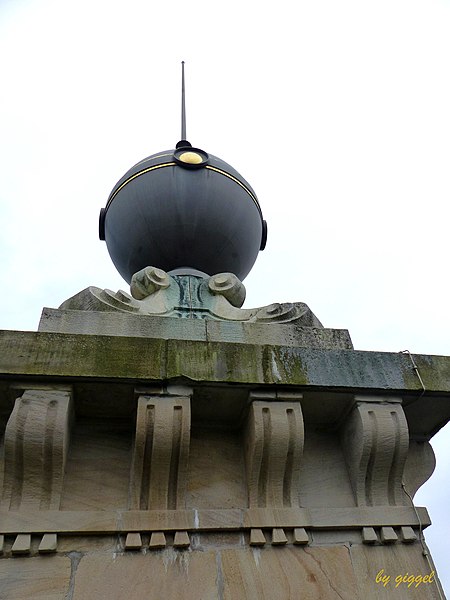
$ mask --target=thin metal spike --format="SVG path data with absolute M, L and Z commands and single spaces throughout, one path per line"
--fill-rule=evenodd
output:
M 186 140 L 186 117 L 185 96 L 185 79 L 184 66 L 186 62 L 182 61 L 182 95 L 181 118 L 181 140 Z

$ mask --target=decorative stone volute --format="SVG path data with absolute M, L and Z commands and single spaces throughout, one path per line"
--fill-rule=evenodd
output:
M 304 303 L 276 303 L 263 308 L 241 309 L 246 294 L 245 287 L 233 273 L 222 273 L 209 277 L 197 275 L 171 275 L 156 267 L 146 267 L 131 277 L 131 296 L 123 291 L 114 292 L 94 287 L 89 287 L 66 301 L 59 308 L 63 310 L 71 310 L 120 312 L 169 317 L 205 319 L 242 322 L 281 323 L 297 323 L 301 325 L 322 328 L 322 324 Z

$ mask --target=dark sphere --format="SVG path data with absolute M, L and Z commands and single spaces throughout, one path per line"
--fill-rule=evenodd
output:
M 168 272 L 196 270 L 209 275 L 225 272 L 234 273 L 241 281 L 250 272 L 259 250 L 265 248 L 266 226 L 254 191 L 238 172 L 218 158 L 186 145 L 150 156 L 133 166 L 114 186 L 105 208 L 100 212 L 100 239 L 104 239 L 114 265 L 125 280 L 129 283 L 133 274 L 148 266 L 154 266 Z

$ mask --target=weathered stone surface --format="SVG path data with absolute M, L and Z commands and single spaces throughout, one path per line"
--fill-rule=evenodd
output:
M 74 552 L 68 557 L 58 556 L 0 559 L 0 598 L 7 600 L 20 600 L 31 598 L 39 600 L 85 600 L 97 598 L 120 599 L 127 597 L 137 600 L 157 600 L 161 598 L 212 599 L 291 600 L 385 599 L 394 597 L 404 600 L 411 598 L 438 600 L 436 576 L 430 582 L 417 580 L 408 587 L 408 581 L 399 582 L 398 577 L 423 577 L 430 574 L 432 569 L 424 557 L 419 543 L 367 546 L 361 544 L 324 546 L 306 546 L 284 545 L 278 548 L 267 544 L 263 547 L 246 547 L 230 538 L 227 544 L 217 543 L 217 535 L 209 542 L 205 539 L 202 549 L 181 551 L 171 549 L 124 552 L 98 545 L 92 540 L 90 550 Z
M 381 528 L 380 537 L 381 541 L 386 544 L 388 544 L 395 543 L 398 539 L 397 533 L 396 533 L 392 527 L 387 527 L 385 526 Z
M 216 509 L 221 508 L 230 509 L 247 506 L 247 492 L 245 484 L 245 473 L 243 461 L 243 455 L 240 437 L 236 434 L 227 435 L 222 432 L 201 431 L 193 430 L 191 440 L 190 469 L 187 492 L 186 508 L 205 509 Z
M 403 542 L 407 543 L 411 543 L 417 540 L 417 536 L 414 531 L 412 527 L 406 526 L 405 527 L 401 527 L 401 538 Z
M 136 338 L 125 337 L 18 332 L 0 332 L 1 369 L 4 375 L 10 377 L 45 378 L 49 383 L 56 378 L 69 377 L 75 387 L 111 382 L 118 383 L 154 382 L 161 386 L 161 381 L 187 379 L 198 383 L 198 387 L 233 385 L 235 390 L 239 386 L 282 385 L 286 387 L 309 388 L 305 399 L 305 418 L 312 405 L 309 399 L 315 392 L 328 401 L 314 412 L 326 419 L 330 405 L 328 398 L 340 403 L 340 413 L 349 409 L 350 394 L 362 393 L 398 395 L 402 398 L 410 434 L 416 440 L 428 440 L 448 419 L 448 398 L 450 394 L 450 357 L 428 356 L 414 356 L 426 389 L 425 393 L 408 356 L 403 354 L 341 350 L 324 350 L 279 346 Z M 227 407 L 237 404 L 227 401 Z
M 440 600 L 435 576 L 431 582 L 413 583 L 408 587 L 408 582 L 395 582 L 396 578 L 402 577 L 416 577 L 429 575 L 433 570 L 423 555 L 421 545 L 417 542 L 412 544 L 394 544 L 387 546 L 374 546 L 352 545 L 349 550 L 356 578 L 355 596 L 362 599 L 367 598 L 379 600 L 390 600 L 394 598 L 401 600 L 410 600 L 411 598 L 419 600 Z M 389 581 L 382 580 L 383 577 L 390 577 Z
M 100 552 L 112 554 L 125 549 L 126 536 L 110 535 L 84 535 L 70 536 L 58 535 L 57 546 L 57 550 L 58 554 L 62 554 L 74 552 L 79 553 L 91 552 L 96 553 Z
M 355 593 L 357 587 L 356 578 L 352 568 L 348 549 L 344 547 L 322 548 L 306 548 L 298 546 L 278 548 L 265 547 L 260 549 L 226 550 L 221 553 L 221 568 L 223 583 L 223 598 L 227 600 L 261 600 L 331 600 L 353 600 L 358 597 Z
M 190 543 L 190 539 L 188 534 L 185 530 L 181 532 L 176 532 L 174 537 L 174 541 L 173 544 L 174 548 L 185 548 L 189 547 Z
M 39 332 L 99 335 L 172 339 L 179 339 L 199 341 L 246 343 L 260 345 L 266 344 L 329 349 L 353 349 L 352 343 L 348 331 L 343 329 L 330 329 L 309 325 L 302 325 L 295 322 L 288 324 L 278 323 L 274 324 L 252 323 L 233 321 L 219 321 L 203 319 L 181 319 L 166 317 L 106 312 L 102 311 L 86 312 L 82 311 L 44 308 L 39 325 Z
M 375 544 L 379 542 L 379 539 L 377 534 L 374 529 L 375 528 L 369 527 L 363 527 L 362 531 L 362 535 L 363 543 L 366 544 Z
M 240 530 L 254 528 L 303 528 L 336 530 L 341 529 L 388 526 L 392 527 L 417 526 L 417 512 L 411 507 L 355 507 L 339 508 L 325 507 L 323 508 L 239 509 L 194 510 L 128 511 L 44 511 L 28 512 L 18 511 L 0 512 L 0 531 L 5 534 L 34 533 L 40 532 L 74 534 L 96 534 L 123 533 L 147 531 L 215 531 Z M 417 510 L 424 528 L 430 525 L 430 518 L 425 508 L 419 506 Z
M 272 531 L 272 545 L 283 545 L 287 544 L 288 540 L 284 531 L 282 528 L 274 528 Z
M 27 599 L 38 600 L 64 600 L 69 592 L 71 569 L 71 562 L 68 557 L 33 557 L 6 559 L 0 560 L 0 599 L 5 600 L 23 600 Z M 90 596 L 86 595 L 85 600 Z
M 138 401 L 132 465 L 130 477 L 130 487 L 129 500 L 130 508 L 143 510 L 154 509 L 169 509 L 184 508 L 186 501 L 185 497 L 190 440 L 191 414 L 190 407 L 190 396 L 171 396 L 166 394 L 161 396 L 153 395 L 140 395 Z
M 110 600 L 122 600 L 126 598 L 141 600 L 159 600 L 163 598 L 182 598 L 188 600 L 217 600 L 218 596 L 216 581 L 217 574 L 216 557 L 215 552 L 201 552 L 177 551 L 170 548 L 145 554 L 107 555 L 93 555 L 82 557 L 76 573 L 73 600 L 82 600 L 106 598 Z
M 127 507 L 131 457 L 132 429 L 126 421 L 113 420 L 107 421 L 96 418 L 88 421 L 81 420 L 75 423 L 72 434 L 71 447 L 67 462 L 65 482 L 61 500 L 61 510 L 103 510 Z
M 389 390 L 392 396 L 397 391 L 422 393 L 423 389 L 406 355 L 398 353 L 313 349 L 229 343 L 133 338 L 128 337 L 0 331 L 1 372 L 6 375 L 33 375 L 87 377 L 105 377 L 117 380 L 124 379 L 162 380 L 184 376 L 199 381 L 265 384 L 283 381 L 283 385 L 304 385 L 326 387 L 332 389 Z M 415 360 L 428 393 L 450 395 L 450 357 L 426 355 L 414 355 Z
M 153 532 L 151 535 L 149 545 L 150 549 L 158 549 L 165 548 L 167 544 L 166 538 L 164 533 L 162 532 Z
M 57 548 L 57 536 L 54 532 L 49 534 L 44 534 L 38 548 L 39 553 L 43 554 L 56 552 Z
M 30 553 L 31 547 L 31 538 L 30 534 L 18 534 L 12 546 L 11 551 L 13 555 L 26 554 Z
M 0 426 L 6 429 L 5 503 L 0 513 L 0 536 L 6 536 L 0 565 L 21 577 L 19 553 L 26 552 L 31 562 L 41 552 L 49 552 L 48 564 L 69 552 L 72 578 L 57 598 L 75 600 L 94 598 L 170 598 L 309 599 L 384 598 L 385 591 L 369 573 L 379 559 L 391 569 L 423 569 L 421 547 L 416 540 L 419 517 L 424 528 L 430 523 L 425 508 L 413 509 L 402 484 L 412 495 L 433 470 L 433 454 L 426 440 L 449 418 L 450 358 L 415 356 L 425 391 L 409 356 L 403 354 L 358 352 L 346 348 L 343 335 L 322 329 L 282 323 L 290 314 L 285 304 L 268 309 L 268 324 L 149 317 L 115 313 L 87 313 L 94 328 L 77 330 L 76 311 L 60 311 L 63 332 L 68 322 L 77 334 L 0 332 L 0 351 L 3 380 L 0 384 Z M 58 429 L 50 404 L 39 400 L 51 388 L 54 393 L 70 394 L 75 416 Z M 27 430 L 19 418 L 20 395 L 31 402 Z M 30 502 L 22 502 L 24 478 L 34 484 Z M 45 493 L 57 488 L 57 503 L 41 502 L 41 487 Z M 43 458 L 51 459 L 41 486 L 37 485 Z M 72 436 L 52 450 L 59 430 Z M 431 587 L 420 587 L 421 598 L 433 598 Z M 64 478 L 55 481 L 52 469 L 61 472 L 65 460 Z M 107 321 L 110 335 L 95 335 Z M 30 463 L 22 460 L 27 446 L 32 447 Z M 26 589 L 12 599 L 35 597 Z M 11 506 L 10 481 L 18 481 Z M 140 334 L 135 316 L 143 325 Z M 121 330 L 135 337 L 121 337 Z
M 27 390 L 16 401 L 5 431 L 4 482 L 0 506 L 16 510 L 25 507 L 29 509 L 57 509 L 60 505 L 70 432 L 70 425 L 72 409 L 70 392 L 49 390 Z
M 299 493 L 301 506 L 328 507 L 350 507 L 356 505 L 349 478 L 349 474 L 345 464 L 344 455 L 337 436 L 326 432 L 308 431 L 305 440 L 303 458 L 301 468 Z M 328 489 L 333 489 L 333 494 L 327 493 Z M 325 403 L 321 403 L 322 411 Z
M 206 341 L 206 321 L 201 319 L 185 319 L 165 318 L 154 316 L 106 312 L 100 311 L 88 311 L 55 309 L 45 307 L 42 311 L 38 331 L 48 333 L 59 333 L 112 336 L 119 337 L 142 337 L 154 339 L 188 339 L 196 341 Z
M 63 303 L 60 308 L 72 311 L 121 312 L 128 314 L 151 315 L 160 315 L 164 317 L 187 318 L 230 321 L 273 323 L 297 323 L 305 326 L 322 327 L 322 325 L 306 304 L 300 302 L 292 303 L 274 303 L 268 306 L 241 310 L 245 297 L 245 287 L 233 273 L 221 273 L 208 277 L 192 275 L 170 275 L 155 267 L 147 267 L 133 275 L 131 283 L 131 296 L 121 290 L 115 293 L 107 289 L 103 290 L 94 286 L 85 289 Z
M 355 396 L 355 405 L 343 428 L 343 447 L 357 506 L 388 505 L 404 505 L 408 503 L 408 499 L 402 488 L 403 472 L 409 445 L 409 434 L 406 420 L 400 399 L 383 396 L 383 402 L 378 402 L 379 398 L 372 398 Z
M 267 543 L 265 542 L 267 541 L 263 532 L 262 529 L 251 529 L 250 534 L 250 542 L 249 542 L 251 546 L 263 546 Z
M 299 478 L 304 442 L 304 431 L 303 418 L 299 402 L 301 396 L 297 396 L 297 402 L 279 402 L 258 400 L 258 394 L 250 395 L 251 402 L 245 436 L 247 482 L 249 502 L 249 507 L 287 507 L 299 505 Z
M 295 528 L 293 532 L 293 543 L 302 545 L 304 544 L 308 544 L 309 540 L 309 536 L 304 528 Z
M 413 497 L 418 489 L 431 477 L 436 465 L 436 461 L 433 449 L 431 445 L 428 441 L 417 441 L 410 439 L 408 454 L 405 466 L 404 477 L 403 483 L 409 494 Z
M 126 537 L 125 545 L 125 549 L 128 550 L 137 550 L 142 548 L 142 541 L 141 534 L 139 533 L 128 533 Z

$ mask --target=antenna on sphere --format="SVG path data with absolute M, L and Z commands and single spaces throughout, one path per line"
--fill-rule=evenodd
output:
M 186 140 L 186 117 L 185 94 L 185 63 L 186 62 L 182 61 L 182 95 L 181 118 L 181 140 Z
M 182 68 L 182 74 L 181 97 L 181 138 L 180 142 L 178 142 L 176 146 L 177 148 L 187 146 L 192 146 L 186 139 L 186 114 L 185 91 L 185 62 L 183 61 L 181 62 Z
M 149 265 L 156 265 L 155 269 L 174 275 L 192 275 L 196 277 L 213 277 L 209 274 L 231 273 L 242 281 L 252 267 L 258 253 L 264 247 L 267 229 L 256 195 L 244 178 L 227 163 L 199 148 L 193 147 L 186 139 L 185 62 L 181 61 L 181 139 L 176 145 L 176 149 L 156 153 L 135 164 L 116 184 L 100 214 L 99 225 L 99 237 L 106 241 L 108 250 L 117 269 L 127 282 L 131 282 L 134 275 L 145 271 Z M 166 285 L 158 280 L 157 284 L 161 289 Z M 138 289 L 136 299 L 141 299 L 142 293 Z M 195 305 L 189 303 L 190 311 Z

